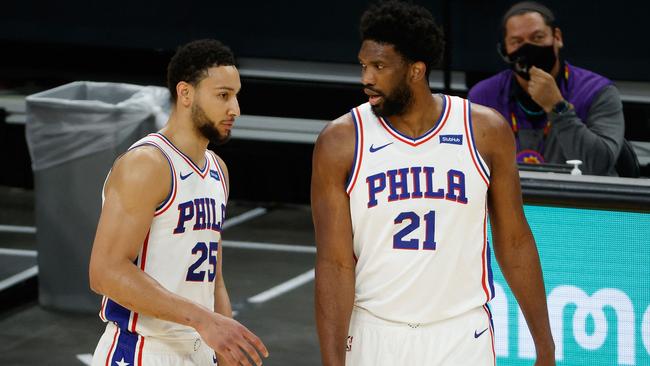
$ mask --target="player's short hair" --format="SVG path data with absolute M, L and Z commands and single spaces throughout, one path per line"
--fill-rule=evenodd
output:
M 179 82 L 183 81 L 195 86 L 204 78 L 207 76 L 207 70 L 212 67 L 225 66 L 232 66 L 236 65 L 234 54 L 230 49 L 219 41 L 211 39 L 203 39 L 190 42 L 180 47 L 170 61 L 167 70 L 167 85 L 173 101 L 177 101 L 177 96 L 176 87 Z
M 522 1 L 511 6 L 505 13 L 502 18 L 501 27 L 502 37 L 505 37 L 506 33 L 506 23 L 511 17 L 528 13 L 533 12 L 539 13 L 542 17 L 546 25 L 553 29 L 556 27 L 556 20 L 554 15 L 552 11 L 546 6 L 535 1 Z
M 407 60 L 411 62 L 424 62 L 426 66 L 426 73 L 427 77 L 432 69 L 440 64 L 444 47 L 443 32 L 436 24 L 432 15 L 426 8 L 407 2 L 392 0 L 387 0 L 373 4 L 363 13 L 360 23 L 360 35 L 362 41 L 369 40 L 385 44 L 390 44 Z

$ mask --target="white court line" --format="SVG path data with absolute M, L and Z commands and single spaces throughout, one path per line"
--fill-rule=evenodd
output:
M 38 273 L 38 266 L 34 266 L 26 270 L 8 278 L 4 280 L 0 281 L 0 291 L 1 291 L 23 281 L 37 275 Z
M 237 225 L 241 223 L 249 220 L 263 215 L 269 211 L 267 209 L 262 207 L 258 207 L 235 217 L 226 220 L 223 227 L 225 229 Z M 0 225 L 0 232 L 23 233 L 28 233 L 32 234 L 37 232 L 36 227 L 28 226 L 4 225 Z
M 249 220 L 263 215 L 267 213 L 267 208 L 259 207 L 252 210 L 243 213 L 237 216 L 226 220 L 223 225 L 223 229 L 225 229 L 237 225 L 241 223 Z
M 261 293 L 249 298 L 247 302 L 256 303 L 262 303 L 281 295 L 294 289 L 304 284 L 313 280 L 315 276 L 315 269 L 312 269 L 304 273 L 281 284 L 274 287 Z
M 92 359 L 93 355 L 91 354 L 77 354 L 76 356 L 78 360 L 85 364 L 86 365 L 90 366 L 92 362 Z
M 31 226 L 27 226 L 5 225 L 0 225 L 0 232 L 22 233 L 25 233 L 32 234 L 36 233 L 36 228 Z
M 264 250 L 275 251 L 292 252 L 303 253 L 316 253 L 316 247 L 303 245 L 275 244 L 259 242 L 238 241 L 226 240 L 222 240 L 222 245 L 226 247 L 242 249 Z
M 33 250 L 14 249 L 4 248 L 0 248 L 0 255 L 10 255 L 19 256 L 36 257 L 37 255 L 37 251 Z

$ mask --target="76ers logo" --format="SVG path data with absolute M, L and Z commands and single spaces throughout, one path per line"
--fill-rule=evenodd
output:
M 353 336 L 349 336 L 347 337 L 346 346 L 346 352 L 350 352 L 352 350 L 352 346 Z

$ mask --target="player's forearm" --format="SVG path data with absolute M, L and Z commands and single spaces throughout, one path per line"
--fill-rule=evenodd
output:
M 316 270 L 316 319 L 323 366 L 343 366 L 345 362 L 345 346 L 349 328 L 349 324 L 354 300 L 354 269 L 344 268 L 331 263 L 317 263 Z
M 227 290 L 224 283 L 219 284 L 218 282 L 215 286 L 215 296 L 214 307 L 214 311 L 220 314 L 231 318 L 233 317 L 231 304 Z
M 102 294 L 130 310 L 142 314 L 196 328 L 210 310 L 185 298 L 177 295 L 167 290 L 155 280 L 128 261 L 119 264 L 115 263 L 98 266 L 91 265 L 91 286 L 95 292 Z
M 536 346 L 537 353 L 546 355 L 554 353 L 554 345 L 549 323 L 546 297 L 539 256 L 532 236 L 518 245 L 514 245 L 512 250 L 497 254 L 499 265 L 509 285 L 521 308 Z

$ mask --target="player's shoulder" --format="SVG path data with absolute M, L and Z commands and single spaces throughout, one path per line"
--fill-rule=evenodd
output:
M 353 118 L 350 113 L 347 113 L 329 122 L 328 122 L 319 135 L 317 141 L 317 145 L 334 146 L 332 147 L 343 146 L 352 142 L 354 145 L 355 135 L 355 127 Z
M 493 162 L 499 159 L 514 159 L 515 140 L 511 129 L 509 125 L 500 113 L 493 109 L 479 104 L 472 104 L 471 109 L 471 119 L 473 134 L 473 138 L 481 156 L 484 158 L 491 171 Z M 512 151 L 513 157 L 507 156 Z
M 503 134 L 511 134 L 510 127 L 502 115 L 494 109 L 480 104 L 472 103 L 471 106 L 471 113 L 472 127 L 474 132 L 475 138 L 479 138 L 483 137 L 492 138 L 497 137 Z
M 355 152 L 356 136 L 354 120 L 349 112 L 330 122 L 323 128 L 316 141 L 314 152 L 314 164 L 324 164 L 332 168 L 339 167 L 344 170 L 349 168 L 354 157 Z
M 158 148 L 147 144 L 138 146 L 132 148 L 117 158 L 111 171 L 111 176 L 117 176 L 129 183 L 139 183 L 144 184 L 151 183 L 155 183 L 157 179 L 168 177 L 170 173 L 170 163 L 162 151 Z

